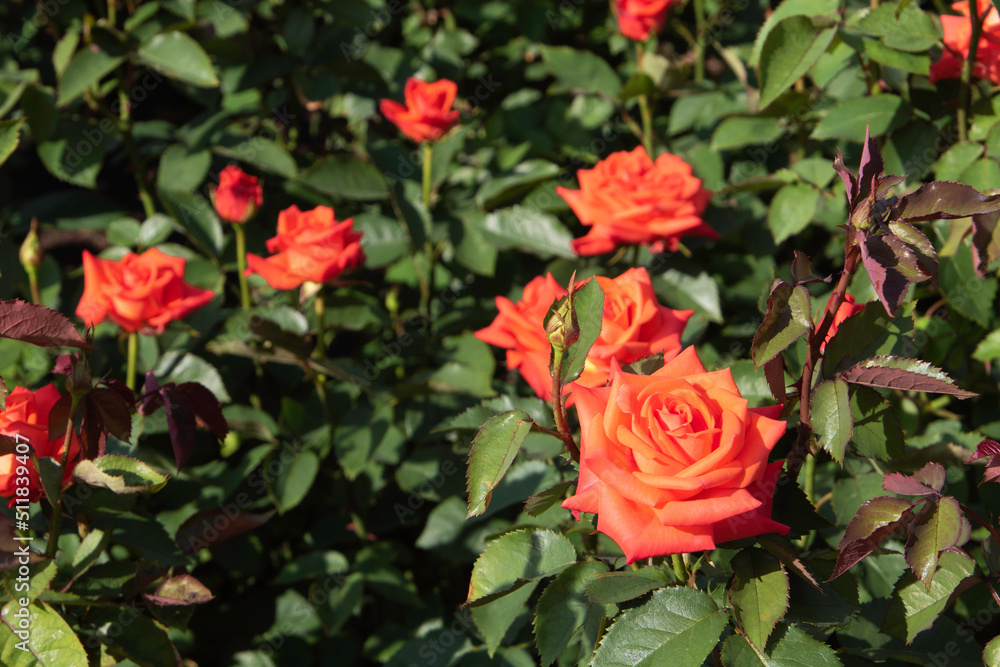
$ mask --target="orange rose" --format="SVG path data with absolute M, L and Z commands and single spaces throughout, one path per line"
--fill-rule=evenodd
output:
M 597 513 L 597 529 L 615 540 L 631 563 L 641 558 L 714 549 L 718 543 L 771 532 L 787 533 L 788 527 L 771 520 L 772 492 L 782 463 L 766 463 L 771 450 L 785 432 L 786 423 L 775 419 L 782 408 L 751 408 L 741 396 L 729 369 L 708 373 L 690 347 L 649 377 L 625 373 L 613 362 L 610 388 L 574 387 L 581 428 L 581 464 L 577 491 L 561 505 L 575 512 Z
M 865 304 L 856 304 L 855 299 L 849 294 L 845 294 L 844 299 L 834 316 L 831 326 L 821 346 L 821 352 L 826 346 L 835 334 L 840 324 L 853 315 L 863 310 Z M 829 309 L 833 298 L 833 294 L 828 301 L 826 309 Z
M 670 360 L 681 350 L 680 336 L 693 311 L 676 311 L 659 305 L 646 268 L 632 268 L 617 278 L 596 277 L 604 293 L 604 306 L 601 332 L 587 358 L 584 370 L 577 383 L 591 388 L 606 385 L 613 358 L 624 364 L 661 352 Z M 477 332 L 476 337 L 490 344 L 507 349 L 507 366 L 519 370 L 539 397 L 551 401 L 552 381 L 549 369 L 551 350 L 544 328 L 544 319 L 552 303 L 568 292 L 549 275 L 533 279 L 526 285 L 521 301 L 515 304 L 504 297 L 497 297 L 498 316 L 491 325 Z
M 961 15 L 941 15 L 945 48 L 941 58 L 930 67 L 929 82 L 934 83 L 940 80 L 960 77 L 963 64 L 968 58 L 971 42 L 971 27 L 969 2 L 956 2 L 951 7 Z M 977 78 L 989 80 L 995 84 L 1000 84 L 1000 17 L 989 0 L 978 0 L 977 6 L 978 16 L 984 21 L 972 73 Z
M 613 7 L 621 33 L 627 38 L 638 41 L 645 41 L 651 33 L 658 33 L 662 28 L 673 0 L 614 0 Z
M 691 166 L 675 155 L 663 153 L 653 162 L 641 146 L 630 152 L 615 152 L 592 169 L 579 171 L 580 191 L 559 187 L 555 190 L 570 206 L 584 225 L 592 228 L 586 236 L 572 241 L 573 250 L 580 255 L 595 255 L 613 251 L 621 244 L 653 244 L 653 251 L 676 250 L 680 238 L 689 235 L 718 238 L 718 234 L 701 220 L 701 216 L 711 197 L 711 192 L 702 187 L 701 180 L 693 176 Z
M 263 199 L 262 189 L 258 183 L 258 179 L 245 173 L 237 165 L 229 165 L 220 173 L 219 184 L 212 192 L 212 200 L 218 214 L 221 219 L 234 224 L 243 224 L 254 216 L 258 208 L 262 205 Z
M 305 282 L 324 283 L 336 279 L 341 273 L 356 268 L 364 262 L 365 256 L 360 244 L 361 234 L 352 231 L 353 219 L 340 222 L 336 221 L 333 209 L 322 205 L 304 213 L 294 205 L 278 214 L 278 234 L 265 244 L 273 256 L 265 258 L 248 253 L 246 275 L 259 274 L 275 289 L 295 289 Z
M 37 457 L 48 457 L 61 460 L 64 438 L 49 440 L 48 429 L 49 413 L 60 397 L 60 393 L 53 383 L 33 392 L 18 386 L 6 398 L 6 408 L 0 414 L 0 434 L 15 438 L 20 442 L 28 442 Z M 39 476 L 31 461 L 18 460 L 15 454 L 0 455 L 0 496 L 11 498 L 7 506 L 12 507 L 16 501 L 18 488 L 26 486 L 21 478 L 27 477 L 28 498 L 32 502 L 38 502 L 42 489 Z M 70 447 L 69 464 L 63 474 L 63 484 L 68 484 L 80 453 L 79 444 L 74 436 Z M 26 475 L 17 467 L 24 467 L 28 470 Z
M 83 252 L 84 292 L 75 312 L 90 327 L 109 318 L 127 332 L 162 333 L 169 322 L 182 318 L 211 301 L 214 292 L 197 288 L 183 281 L 186 259 L 165 254 L 153 247 L 140 255 L 129 252 L 119 261 L 97 258 L 87 251 Z
M 402 133 L 415 142 L 420 143 L 439 140 L 455 123 L 459 117 L 459 112 L 451 109 L 457 94 L 457 85 L 452 81 L 445 79 L 430 83 L 412 77 L 407 80 L 404 91 L 406 106 L 387 98 L 380 101 L 380 110 L 385 117 L 399 128 Z

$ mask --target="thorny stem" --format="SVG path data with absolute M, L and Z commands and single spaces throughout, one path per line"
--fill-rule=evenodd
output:
M 673 554 L 671 557 L 672 567 L 674 574 L 683 585 L 687 585 L 689 580 L 689 574 L 687 570 L 687 567 L 681 554 Z
M 563 364 L 564 348 L 553 346 L 552 391 L 553 414 L 557 430 L 565 444 L 568 452 L 576 462 L 580 463 L 580 452 L 571 434 L 569 429 L 563 392 L 562 369 Z
M 61 508 L 62 486 L 62 476 L 68 464 L 69 454 L 74 430 L 73 425 L 74 417 L 80 402 L 80 396 L 74 392 L 71 396 L 71 406 L 67 422 L 60 467 L 57 495 L 54 503 L 50 497 L 52 508 L 52 517 L 49 529 L 49 538 L 46 550 L 46 558 L 54 558 L 57 550 L 61 524 L 62 512 Z
M 813 375 L 817 361 L 823 357 L 820 348 L 832 325 L 835 315 L 844 301 L 847 289 L 860 263 L 860 249 L 854 242 L 853 235 L 849 232 L 846 244 L 844 269 L 819 327 L 811 331 L 801 379 L 799 385 L 800 407 L 800 424 L 797 440 L 790 453 L 788 471 L 792 479 L 797 478 L 800 469 L 808 454 L 812 434 L 810 418 L 811 394 Z
M 969 2 L 971 33 L 968 54 L 963 66 L 961 74 L 957 118 L 959 141 L 965 141 L 967 137 L 967 122 L 970 99 L 970 91 L 972 75 L 977 57 L 977 50 L 982 28 L 982 21 L 978 14 L 978 7 L 976 2 Z

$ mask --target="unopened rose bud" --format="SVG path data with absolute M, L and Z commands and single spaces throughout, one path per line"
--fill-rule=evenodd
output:
M 44 251 L 41 245 L 39 236 L 37 232 L 37 219 L 32 219 L 31 228 L 20 248 L 19 255 L 19 259 L 23 267 L 30 273 L 37 270 L 44 259 Z
M 561 302 L 551 316 L 546 324 L 546 333 L 549 341 L 553 348 L 566 349 L 579 339 L 579 327 L 570 296 Z

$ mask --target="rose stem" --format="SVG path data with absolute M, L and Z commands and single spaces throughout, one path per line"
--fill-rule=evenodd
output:
M 705 16 L 703 0 L 694 0 L 693 4 L 696 26 L 696 56 L 694 78 L 695 84 L 700 83 L 704 80 L 705 66 L 704 46 L 705 38 Z
M 797 440 L 790 453 L 788 471 L 791 478 L 796 479 L 802 463 L 809 454 L 809 447 L 812 433 L 810 420 L 811 390 L 814 370 L 817 361 L 823 357 L 819 349 L 833 323 L 834 316 L 844 301 L 847 289 L 859 264 L 860 250 L 854 241 L 854 234 L 849 230 L 845 244 L 845 267 L 819 327 L 811 331 L 801 380 L 799 384 L 800 408 L 800 425 Z
M 315 348 L 313 350 L 312 356 L 317 361 L 325 358 L 326 348 L 325 343 L 326 333 L 325 310 L 325 297 L 323 291 L 323 285 L 321 284 L 316 293 L 314 300 L 314 306 L 317 323 L 317 339 Z M 315 375 L 315 382 L 320 399 L 323 404 L 324 411 L 329 411 L 325 386 L 327 379 L 325 374 L 321 372 Z
M 552 397 L 554 419 L 558 431 L 566 446 L 567 450 L 573 459 L 578 463 L 580 462 L 580 452 L 569 430 L 563 394 L 562 367 L 564 352 L 564 348 L 553 345 L 553 357 L 552 378 L 553 382 Z
M 144 165 L 136 145 L 132 132 L 130 113 L 130 103 L 126 91 L 131 85 L 126 85 L 119 89 L 120 116 L 118 126 L 126 152 L 132 164 L 139 197 L 142 204 L 146 218 L 152 217 L 156 212 L 155 206 L 147 183 L 144 174 Z M 132 77 L 128 76 L 128 81 Z
M 127 362 L 126 385 L 130 390 L 135 390 L 136 371 L 138 351 L 138 336 L 137 332 L 129 332 L 127 340 Z
M 652 117 L 648 95 L 644 93 L 640 95 L 638 100 L 642 122 L 642 139 L 643 145 L 648 155 L 653 159 L 653 142 Z M 636 69 L 638 73 L 642 73 L 642 66 L 644 54 L 644 46 L 641 42 L 636 44 Z
M 998 547 L 1000 547 L 1000 535 L 995 528 L 964 505 L 960 504 L 960 508 L 966 515 L 974 520 L 988 530 L 995 541 Z
M 52 505 L 52 516 L 49 529 L 49 539 L 46 550 L 46 557 L 54 559 L 57 549 L 61 523 L 61 515 L 62 477 L 68 464 L 69 454 L 73 432 L 73 425 L 74 417 L 80 402 L 80 395 L 75 392 L 71 392 L 71 406 L 67 422 L 59 473 L 60 477 L 57 489 L 56 500 L 48 499 Z M 130 337 L 137 335 L 133 333 Z
M 245 231 L 242 224 L 235 224 L 234 229 L 236 237 L 236 248 L 241 304 L 243 311 L 250 311 L 251 304 L 247 280 L 245 274 L 247 266 L 246 257 L 246 248 Z
M 435 255 L 430 226 L 425 232 L 424 248 L 427 259 L 427 289 L 422 292 L 420 308 L 427 318 L 429 327 L 431 325 L 430 294 L 434 287 L 434 271 Z M 432 186 L 433 146 L 429 143 L 425 143 L 423 150 L 422 191 L 423 204 L 430 219 Z
M 971 33 L 968 53 L 962 69 L 960 83 L 957 119 L 959 141 L 967 141 L 967 122 L 970 99 L 970 90 L 972 75 L 977 55 L 978 43 L 981 33 L 982 23 L 979 16 L 977 3 L 970 1 L 968 4 L 970 12 Z

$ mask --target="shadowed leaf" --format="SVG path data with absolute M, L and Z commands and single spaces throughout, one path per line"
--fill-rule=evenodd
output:
M 93 349 L 91 345 L 82 338 L 77 330 L 65 316 L 54 310 L 17 299 L 0 301 L 0 337 L 18 340 L 45 347 L 58 346 L 66 346 L 84 349 Z
M 989 213 L 1000 210 L 1000 195 L 984 195 L 974 188 L 963 183 L 936 181 L 922 186 L 914 192 L 899 199 L 889 212 L 889 219 L 915 222 L 932 220 L 961 218 Z

